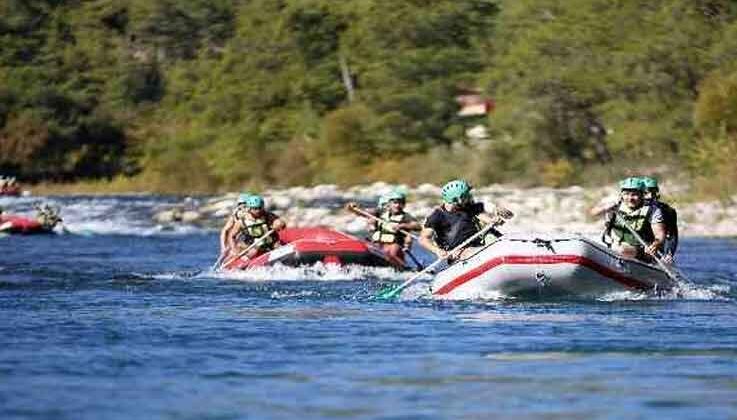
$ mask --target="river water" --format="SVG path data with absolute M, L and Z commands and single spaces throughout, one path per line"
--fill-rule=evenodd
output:
M 429 299 L 419 284 L 397 301 L 387 302 L 371 299 L 380 288 L 411 275 L 379 270 L 320 267 L 305 269 L 268 269 L 241 275 L 214 274 L 208 269 L 216 258 L 217 231 L 184 225 L 165 230 L 151 222 L 151 214 L 176 201 L 173 197 L 131 196 L 55 198 L 70 229 L 78 235 L 0 237 L 0 419 L 138 419 L 347 418 L 424 419 L 471 418 L 737 418 L 737 240 L 686 238 L 678 262 L 690 281 L 678 295 L 653 298 L 629 293 L 586 300 L 513 300 L 442 302 Z M 12 213 L 30 212 L 34 197 L 0 201 Z

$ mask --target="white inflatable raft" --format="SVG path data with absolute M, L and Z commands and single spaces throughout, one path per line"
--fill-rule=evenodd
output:
M 431 288 L 433 297 L 441 299 L 470 299 L 494 296 L 601 296 L 609 293 L 625 291 L 636 291 L 652 293 L 671 289 L 676 283 L 661 268 L 635 260 L 622 257 L 602 244 L 580 236 L 563 236 L 551 237 L 528 235 L 503 237 L 464 260 L 457 262 L 435 276 Z

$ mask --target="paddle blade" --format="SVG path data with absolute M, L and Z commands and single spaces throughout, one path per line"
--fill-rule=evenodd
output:
M 374 298 L 378 300 L 392 300 L 401 292 L 402 288 L 398 287 L 393 287 L 389 286 L 379 291 Z

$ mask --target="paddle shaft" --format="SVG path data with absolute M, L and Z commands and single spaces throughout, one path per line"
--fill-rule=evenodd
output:
M 476 239 L 484 235 L 499 223 L 495 222 L 488 225 L 467 239 L 459 245 L 447 253 L 445 256 L 438 259 L 429 265 L 406 281 L 382 296 L 382 298 L 392 298 L 424 274 L 441 263 L 460 250 L 466 247 Z
M 265 234 L 258 238 L 244 250 L 239 253 L 234 257 L 219 265 L 216 269 L 220 269 L 222 267 L 227 266 L 236 260 L 240 258 L 259 245 L 268 237 L 273 234 L 276 230 L 272 228 Z
M 219 269 L 222 262 L 225 258 L 226 253 L 222 253 L 224 254 L 221 254 L 211 268 L 211 271 L 216 271 Z
M 645 249 L 649 246 L 639 234 L 618 214 L 615 215 L 625 227 L 635 238 Z M 652 255 L 652 256 L 658 264 L 659 266 L 673 281 L 678 282 L 677 276 L 671 271 L 657 254 L 656 250 L 656 255 Z
M 415 264 L 417 267 L 417 268 L 421 269 L 425 268 L 422 265 L 409 249 L 406 249 L 405 252 Z

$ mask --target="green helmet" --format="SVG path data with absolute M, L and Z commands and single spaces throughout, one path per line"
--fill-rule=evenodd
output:
M 386 194 L 382 197 L 384 199 L 385 203 L 394 200 L 405 201 L 406 199 L 406 195 L 400 191 L 396 189 Z
M 449 204 L 454 203 L 460 201 L 464 198 L 470 196 L 471 186 L 464 180 L 454 180 L 447 183 L 442 187 L 441 191 L 441 195 L 444 202 Z
M 377 207 L 381 209 L 382 208 L 387 204 L 386 196 L 384 195 L 380 195 L 377 202 Z
M 641 179 L 645 188 L 649 190 L 653 189 L 657 191 L 659 189 L 658 182 L 655 178 L 649 177 L 641 177 Z
M 263 208 L 265 203 L 263 197 L 259 195 L 253 194 L 255 195 L 249 195 L 246 199 L 245 203 L 246 207 L 253 209 L 259 209 Z
M 632 190 L 643 191 L 645 187 L 643 181 L 638 177 L 630 177 L 623 180 L 619 183 L 620 190 Z
M 239 204 L 239 205 L 243 204 L 245 205 L 247 203 L 248 199 L 251 195 L 252 194 L 246 193 L 242 193 L 238 195 L 237 204 Z

